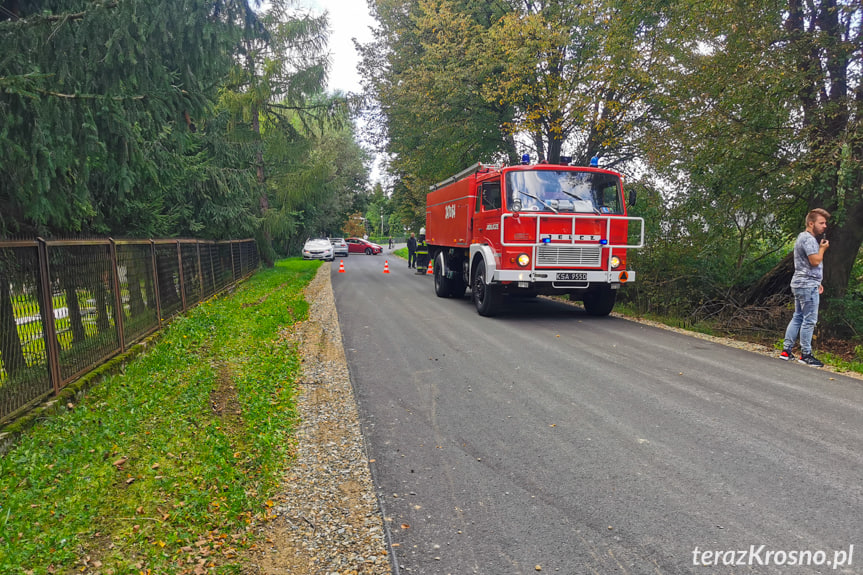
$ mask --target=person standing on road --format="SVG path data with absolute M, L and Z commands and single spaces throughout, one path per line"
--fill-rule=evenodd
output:
M 416 264 L 416 257 L 417 241 L 413 231 L 407 241 L 408 257 L 408 264 L 409 268 L 415 268 Z
M 429 249 L 426 242 L 425 229 L 421 227 L 417 241 L 417 245 L 415 253 L 414 268 L 417 269 L 417 274 L 420 275 L 426 274 L 426 267 L 429 262 Z
M 829 241 L 823 237 L 830 213 L 820 207 L 808 212 L 806 219 L 806 230 L 800 233 L 795 243 L 793 253 L 795 269 L 790 286 L 795 299 L 795 310 L 786 330 L 783 347 L 780 357 L 785 361 L 793 358 L 792 349 L 796 340 L 799 338 L 802 356 L 797 361 L 815 367 L 823 367 L 824 364 L 813 356 L 811 343 L 818 315 L 820 296 L 823 292 L 822 280 L 823 276 L 823 257 L 829 246 Z

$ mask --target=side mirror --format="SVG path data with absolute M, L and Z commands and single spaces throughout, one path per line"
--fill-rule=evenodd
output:
M 629 193 L 628 206 L 631 207 L 635 205 L 637 200 L 637 194 L 635 190 L 631 189 Z

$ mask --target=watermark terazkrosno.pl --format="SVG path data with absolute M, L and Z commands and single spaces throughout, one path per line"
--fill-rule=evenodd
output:
M 854 544 L 848 546 L 849 548 L 830 551 L 818 550 L 772 550 L 763 545 L 751 545 L 748 549 L 724 550 L 701 549 L 697 546 L 692 553 L 694 566 L 750 566 L 754 565 L 767 566 L 827 566 L 835 569 L 853 565 Z

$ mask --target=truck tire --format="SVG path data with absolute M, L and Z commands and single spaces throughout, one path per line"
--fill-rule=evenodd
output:
M 443 271 L 444 266 L 443 261 L 443 254 L 441 251 L 437 256 L 433 269 L 434 273 L 434 286 L 436 295 L 441 298 L 448 298 L 452 296 L 452 281 L 446 277 Z
M 616 297 L 616 291 L 608 289 L 591 291 L 585 293 L 583 297 L 583 302 L 585 310 L 589 315 L 596 316 L 605 316 L 609 315 L 615 305 Z
M 438 297 L 445 298 L 462 298 L 465 294 L 466 286 L 460 274 L 457 277 L 449 278 L 444 274 L 444 256 L 443 252 L 439 252 L 435 259 L 434 267 L 434 274 L 435 292 Z
M 473 299 L 477 310 L 480 315 L 487 317 L 492 317 L 498 313 L 502 296 L 498 286 L 486 284 L 486 267 L 484 262 L 481 258 L 478 263 L 473 277 L 472 292 Z

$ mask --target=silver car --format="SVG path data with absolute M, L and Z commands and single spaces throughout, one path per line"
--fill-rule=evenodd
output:
M 333 261 L 335 256 L 333 246 L 327 238 L 311 238 L 306 241 L 302 251 L 303 259 L 322 259 L 328 261 Z
M 349 255 L 349 250 L 348 245 L 344 238 L 330 238 L 330 241 L 333 246 L 334 250 L 334 255 L 348 257 Z

